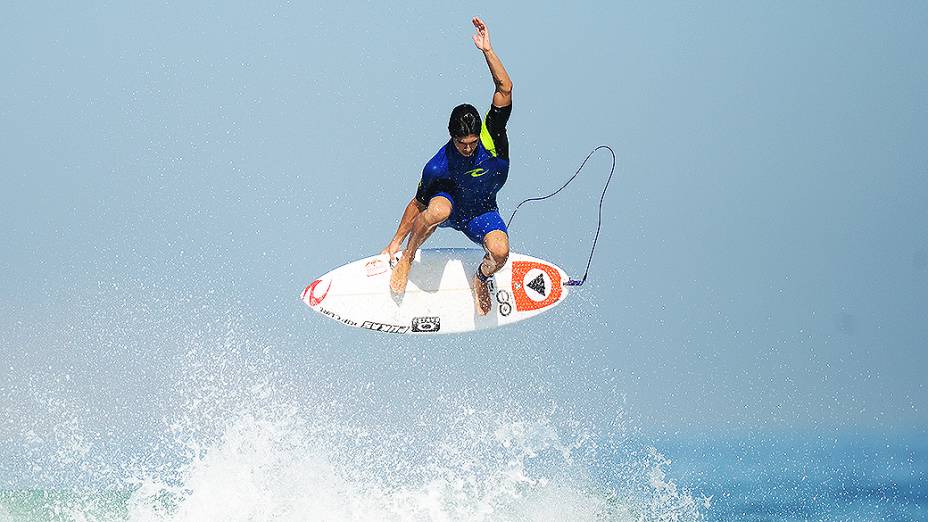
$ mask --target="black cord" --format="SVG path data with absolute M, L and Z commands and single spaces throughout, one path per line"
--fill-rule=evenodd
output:
M 616 165 L 616 155 L 612 148 L 606 145 L 601 145 L 592 150 L 574 174 L 568 179 L 566 183 L 554 192 L 545 196 L 529 198 L 519 203 L 514 210 L 507 223 L 507 228 L 511 227 L 512 221 L 516 213 L 522 205 L 529 202 L 545 200 L 556 195 L 570 184 L 579 174 L 592 155 L 601 149 L 606 149 L 612 154 L 612 166 L 601 195 L 599 203 L 598 220 L 595 235 L 593 240 L 589 258 L 582 279 L 578 280 L 570 279 L 564 284 L 568 286 L 580 286 L 586 281 L 593 257 L 601 228 L 603 203 L 606 191 L 613 176 Z

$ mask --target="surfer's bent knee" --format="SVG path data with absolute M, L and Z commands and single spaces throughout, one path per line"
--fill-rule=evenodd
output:
M 427 222 L 431 225 L 437 225 L 447 220 L 451 215 L 453 208 L 451 201 L 445 197 L 439 195 L 430 199 L 429 204 L 424 213 L 427 215 Z
M 434 215 L 443 219 L 447 219 L 451 215 L 453 208 L 452 202 L 447 198 L 441 195 L 437 195 L 429 201 L 428 211 Z
M 500 230 L 494 230 L 487 234 L 484 245 L 487 252 L 500 267 L 505 264 L 509 255 L 509 243 L 507 234 Z

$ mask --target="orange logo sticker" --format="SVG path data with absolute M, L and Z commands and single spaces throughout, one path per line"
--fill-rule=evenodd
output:
M 561 276 L 557 269 L 549 265 L 532 261 L 512 261 L 512 289 L 517 311 L 532 311 L 547 307 L 557 302 L 562 294 L 562 287 Z

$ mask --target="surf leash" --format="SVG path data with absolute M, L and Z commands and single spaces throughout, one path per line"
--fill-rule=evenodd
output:
M 608 150 L 612 157 L 612 164 L 609 175 L 606 181 L 599 201 L 597 226 L 585 271 L 581 279 L 578 280 L 570 278 L 564 284 L 564 286 L 582 286 L 585 282 L 587 278 L 597 243 L 601 228 L 603 203 L 606 191 L 613 176 L 616 165 L 616 156 L 614 150 L 610 147 L 606 145 L 601 145 L 593 149 L 583 161 L 575 173 L 558 189 L 552 193 L 545 196 L 529 198 L 524 200 L 518 204 L 507 222 L 507 228 L 511 227 L 511 224 L 516 213 L 523 204 L 536 201 L 541 201 L 555 196 L 565 188 L 577 177 L 593 154 L 602 149 Z

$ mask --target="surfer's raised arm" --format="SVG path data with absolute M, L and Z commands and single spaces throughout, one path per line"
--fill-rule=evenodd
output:
M 478 17 L 473 17 L 472 22 L 476 29 L 473 39 L 476 46 L 483 52 L 495 84 L 495 90 L 492 101 L 493 105 L 500 108 L 509 106 L 512 102 L 512 82 L 507 72 L 492 47 L 490 40 L 490 35 L 485 23 Z

